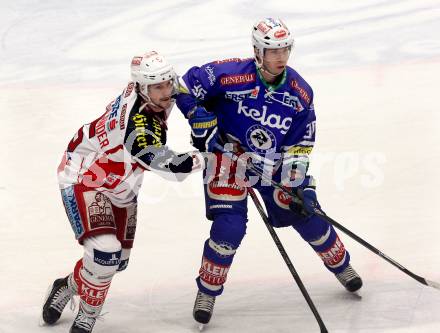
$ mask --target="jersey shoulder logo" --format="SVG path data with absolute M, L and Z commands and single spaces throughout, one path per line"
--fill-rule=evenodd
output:
M 196 82 L 191 90 L 191 91 L 195 97 L 201 100 L 204 100 L 205 96 L 207 93 L 207 92 L 202 86 L 200 83 L 201 82 Z
M 309 105 L 311 104 L 312 100 L 311 96 L 309 94 L 305 88 L 301 86 L 297 80 L 293 79 L 292 81 L 291 79 L 290 85 L 293 89 L 293 90 L 297 92 L 302 99 Z

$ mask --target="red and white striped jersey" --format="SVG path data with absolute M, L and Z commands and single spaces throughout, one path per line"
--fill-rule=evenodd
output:
M 74 136 L 68 145 L 58 169 L 58 180 L 61 189 L 77 184 L 82 184 L 86 186 L 105 193 L 116 206 L 122 207 L 130 205 L 136 198 L 143 179 L 143 171 L 153 168 L 172 172 L 187 173 L 191 172 L 193 164 L 192 160 L 193 156 L 188 154 L 177 155 L 165 146 L 166 142 L 166 122 L 156 114 L 147 111 L 142 105 L 144 101 L 136 92 L 134 83 L 130 82 L 120 95 L 107 106 L 104 114 L 93 122 L 83 125 Z

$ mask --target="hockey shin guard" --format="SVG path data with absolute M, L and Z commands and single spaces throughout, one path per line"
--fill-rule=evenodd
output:
M 74 280 L 78 288 L 78 293 L 81 300 L 80 305 L 83 311 L 90 317 L 97 317 L 100 313 L 106 298 L 113 277 L 119 267 L 121 255 L 121 245 L 113 235 L 102 235 L 85 240 L 84 244 L 85 252 L 83 259 L 79 260 L 76 265 L 73 274 Z
M 245 234 L 247 221 L 246 217 L 241 214 L 217 214 L 211 227 L 210 238 L 205 242 L 201 267 L 199 271 L 199 276 L 196 280 L 200 291 L 211 296 L 219 296 L 223 291 L 223 285 L 226 281 L 228 272 L 233 260 L 236 250 L 239 246 Z
M 233 257 L 235 253 L 235 249 L 222 247 L 222 245 L 215 242 L 211 238 L 205 242 L 201 266 L 199 272 L 199 276 L 196 280 L 199 288 L 203 293 L 213 296 L 219 296 L 223 291 L 223 285 L 226 281 L 228 272 L 233 260 Z
M 299 232 L 303 239 L 307 241 L 323 261 L 327 269 L 336 274 L 341 272 L 349 265 L 350 257 L 338 235 L 333 227 L 325 221 L 317 216 L 312 216 L 304 222 L 293 227 Z

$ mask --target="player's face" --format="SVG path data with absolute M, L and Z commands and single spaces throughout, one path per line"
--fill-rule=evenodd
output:
M 148 94 L 151 100 L 155 106 L 159 106 L 159 108 L 153 106 L 152 109 L 156 112 L 160 112 L 167 109 L 171 106 L 172 102 L 171 98 L 173 91 L 173 80 L 169 80 L 159 83 L 148 86 Z
M 272 49 L 265 49 L 263 60 L 264 67 L 271 73 L 275 75 L 281 74 L 284 70 L 287 65 L 288 60 L 290 55 L 290 47 L 284 47 L 286 48 Z

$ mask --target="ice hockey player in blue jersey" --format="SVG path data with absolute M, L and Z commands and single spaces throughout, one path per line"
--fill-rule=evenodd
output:
M 348 291 L 353 292 L 361 288 L 362 280 L 350 265 L 350 257 L 334 228 L 321 218 L 313 214 L 313 208 L 319 206 L 313 177 L 307 174 L 309 161 L 308 156 L 312 150 L 315 139 L 315 113 L 313 103 L 313 91 L 306 81 L 293 69 L 286 65 L 294 44 L 293 35 L 281 20 L 268 18 L 258 22 L 253 26 L 252 39 L 254 50 L 254 59 L 231 59 L 212 62 L 199 67 L 192 67 L 181 78 L 181 93 L 177 98 L 177 105 L 190 123 L 192 144 L 201 151 L 213 152 L 216 157 L 213 172 L 205 171 L 205 197 L 207 218 L 212 221 L 210 236 L 204 245 L 201 267 L 197 279 L 198 290 L 193 313 L 195 320 L 203 324 L 208 323 L 212 315 L 215 298 L 222 294 L 228 273 L 235 254 L 245 234 L 247 221 L 247 184 L 239 181 L 240 165 L 229 160 L 215 148 L 217 143 L 237 153 L 244 152 L 251 155 L 254 164 L 263 168 L 271 168 L 274 180 L 278 182 L 289 182 L 294 191 L 301 197 L 303 201 L 294 201 L 279 190 L 261 181 L 251 185 L 262 195 L 271 224 L 275 227 L 292 226 L 323 260 L 325 266 L 341 283 Z

